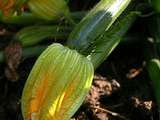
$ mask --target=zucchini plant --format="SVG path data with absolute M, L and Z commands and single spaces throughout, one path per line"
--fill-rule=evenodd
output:
M 5 24 L 21 26 L 19 31 L 13 36 L 12 41 L 15 42 L 19 42 L 23 48 L 23 52 L 22 54 L 23 58 L 37 56 L 39 56 L 29 75 L 24 87 L 21 100 L 21 109 L 24 120 L 69 120 L 76 112 L 83 102 L 91 86 L 94 74 L 94 72 L 119 44 L 128 30 L 136 19 L 140 14 L 140 12 L 129 9 L 126 10 L 127 6 L 131 3 L 131 0 L 100 0 L 90 11 L 78 12 L 71 12 L 68 5 L 69 0 L 5 0 L 5 2 L 0 1 L 0 8 L 1 12 L 0 21 Z M 153 59 L 148 65 L 149 74 L 153 80 L 155 85 L 158 84 L 155 79 L 159 77 L 159 60 Z M 0 51 L 0 62 L 4 61 L 4 53 Z M 39 44 L 46 43 L 45 39 L 49 41 L 52 45 L 36 45 Z M 154 74 L 151 74 L 154 70 L 158 71 Z M 154 5 L 156 10 L 158 11 L 158 7 Z M 155 92 L 157 96 L 159 96 L 159 92 Z M 156 91 L 160 88 L 156 87 Z
M 69 120 L 76 112 L 83 102 L 91 86 L 95 70 L 103 63 L 119 44 L 128 45 L 128 43 L 135 46 L 131 43 L 136 41 L 137 44 L 146 43 L 141 49 L 147 49 L 146 56 L 143 60 L 147 62 L 146 67 L 148 71 L 148 77 L 153 86 L 158 109 L 160 112 L 160 58 L 160 4 L 159 0 L 147 0 L 143 1 L 135 0 L 91 0 L 79 1 L 85 3 L 84 8 L 77 8 L 82 5 L 74 6 L 74 1 L 68 0 L 0 0 L 0 37 L 5 38 L 4 46 L 9 45 L 3 50 L 3 46 L 1 47 L 0 56 L 0 61 L 1 65 L 5 60 L 6 66 L 5 73 L 7 79 L 7 72 L 12 71 L 16 73 L 21 58 L 25 59 L 31 57 L 38 57 L 25 83 L 20 101 L 22 113 L 24 120 Z M 134 26 L 129 33 L 127 33 L 139 15 L 138 23 L 141 23 L 140 28 L 135 22 L 136 30 Z M 136 74 L 136 75 L 144 71 L 141 68 L 139 71 L 133 70 Z M 16 67 L 14 67 L 14 63 L 17 56 L 18 58 Z M 125 33 L 130 41 L 126 39 L 122 42 L 120 42 L 124 39 Z M 149 40 L 152 47 L 145 46 L 148 42 Z M 147 42 L 145 38 L 150 38 Z M 75 0 L 75 4 L 79 2 Z M 130 37 L 134 38 L 131 41 Z M 14 46 L 18 45 L 17 48 Z
M 152 43 L 150 43 L 151 48 L 146 48 L 148 52 L 148 54 L 146 58 L 147 62 L 147 68 L 149 75 L 150 78 L 152 82 L 154 91 L 155 92 L 155 96 L 157 103 L 158 109 L 160 112 L 160 94 L 159 90 L 160 86 L 160 50 L 159 52 L 160 44 L 160 18 L 159 14 L 155 14 L 152 19 L 151 21 L 151 25 L 149 26 L 150 28 L 153 39 Z
M 156 11 L 156 12 L 160 12 L 160 1 L 158 0 L 151 0 L 153 6 Z
M 130 2 L 130 0 L 114 0 L 116 1 L 108 0 L 101 0 L 74 28 L 69 37 L 66 46 L 56 43 L 54 43 L 47 48 L 40 56 L 36 62 L 28 78 L 23 91 L 22 98 L 22 110 L 23 116 L 25 120 L 63 120 L 69 120 L 74 114 L 80 106 L 88 92 L 92 82 L 94 71 L 95 68 L 99 66 L 117 45 L 119 43 L 120 39 L 126 32 L 129 28 L 135 19 L 138 14 L 137 12 L 133 12 L 129 13 L 122 18 L 118 21 L 111 27 L 111 26 L 128 5 Z M 101 51 L 100 54 L 92 51 Z M 25 39 L 21 39 L 23 44 L 23 41 L 25 44 Z M 102 42 L 105 46 L 98 44 Z M 45 6 L 49 5 L 47 2 Z M 23 37 L 23 33 L 22 35 L 17 35 Z M 38 38 L 39 40 L 42 38 Z

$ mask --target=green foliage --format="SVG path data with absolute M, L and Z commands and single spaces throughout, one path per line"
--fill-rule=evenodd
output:
M 119 18 L 111 27 L 111 28 L 106 31 L 105 32 L 104 34 L 95 40 L 94 44 L 92 44 L 91 48 L 88 49 L 92 49 L 92 53 L 89 56 L 95 68 L 97 68 L 111 53 L 117 46 L 120 42 L 122 38 L 126 33 L 131 26 L 132 24 L 140 13 L 138 12 L 130 12 L 130 13 L 124 16 Z
M 50 26 L 44 25 L 46 26 L 34 26 L 26 27 L 18 32 L 15 37 L 15 40 L 19 41 L 24 47 L 34 45 L 48 38 L 51 38 L 49 39 L 53 38 L 58 39 L 62 38 L 61 39 L 67 36 L 68 35 L 67 33 L 69 32 L 69 28 L 62 26 Z
M 151 0 L 153 6 L 155 10 L 159 13 L 160 13 L 160 0 Z
M 134 37 L 138 38 L 137 44 L 143 43 L 144 45 L 142 49 L 147 49 L 146 56 L 144 60 L 147 61 L 147 69 L 151 80 L 152 80 L 158 104 L 160 107 L 160 59 L 160 0 L 152 0 L 150 4 L 147 0 L 142 2 L 137 0 L 131 2 L 131 0 L 101 0 L 91 9 L 86 5 L 84 10 L 77 11 L 73 8 L 70 9 L 67 3 L 72 3 L 72 0 L 15 0 L 8 9 L 2 9 L 0 0 L 0 21 L 2 25 L 6 27 L 5 32 L 9 35 L 9 39 L 14 42 L 20 42 L 23 48 L 22 58 L 39 56 L 41 52 L 43 52 L 41 56 L 37 61 L 27 81 L 27 91 L 25 87 L 22 103 L 23 114 L 24 118 L 32 120 L 30 117 L 34 117 L 36 113 L 37 120 L 42 115 L 44 120 L 47 115 L 50 120 L 53 115 L 56 119 L 56 114 L 50 114 L 47 110 L 52 110 L 60 113 L 58 117 L 62 117 L 64 108 L 69 111 L 66 115 L 66 120 L 68 120 L 76 111 L 82 103 L 91 84 L 93 73 L 93 66 L 95 70 L 102 63 L 103 63 L 124 38 L 136 19 L 140 16 L 139 19 L 145 23 L 143 26 L 144 31 L 139 30 L 139 26 L 135 23 L 136 28 L 134 31 Z M 44 85 L 38 71 L 42 73 L 44 80 L 48 74 L 53 73 L 48 80 Z M 5 54 L 2 50 L 0 53 L 0 62 L 4 61 Z M 89 77 L 89 83 L 86 90 L 85 87 L 85 81 Z M 69 99 L 65 101 L 63 93 L 67 93 Z M 47 48 L 47 45 L 54 42 L 58 42 L 62 44 L 54 44 Z M 52 90 L 52 92 L 44 91 L 47 89 L 43 89 L 43 85 L 47 88 Z M 36 103 L 30 102 L 36 97 Z M 71 86 L 73 80 L 75 84 L 71 87 L 64 87 L 67 86 Z M 94 2 L 96 1 L 89 0 L 85 3 Z M 76 73 L 74 72 L 80 70 L 82 74 Z M 81 84 L 81 88 L 77 90 L 79 83 Z M 86 72 L 85 69 L 90 69 L 91 71 Z M 80 94 L 80 99 L 75 97 Z M 39 102 L 44 102 L 43 107 Z M 44 93 L 47 99 L 40 93 Z M 8 36 L 4 35 L 8 41 Z M 147 38 L 152 38 L 148 42 Z M 65 104 L 61 104 L 61 100 L 65 103 Z M 124 41 L 127 45 L 128 40 Z M 85 67 L 90 64 L 89 68 Z M 66 75 L 71 72 L 70 76 Z M 57 88 L 59 91 L 54 92 Z M 33 84 L 34 80 L 37 84 Z M 37 111 L 33 111 L 35 107 Z M 79 62 L 78 58 L 82 59 Z M 70 106 L 74 107 L 71 110 Z M 148 44 L 151 46 L 144 46 Z M 74 91 L 70 89 L 73 87 Z M 154 9 L 157 12 L 153 12 Z M 2 35 L 3 37 L 3 29 L 2 31 Z M 39 67 L 36 67 L 37 63 Z M 76 79 L 73 79 L 73 75 Z M 46 83 L 50 81 L 50 84 Z M 40 98 L 43 101 L 39 101 Z M 79 78 L 76 76 L 80 75 Z M 139 39 L 144 39 L 140 41 Z M 67 107 L 62 107 L 66 105 Z M 76 96 L 73 94 L 76 93 Z M 70 103 L 69 106 L 67 104 Z
M 3 23 L 10 24 L 23 25 L 28 26 L 26 25 L 34 24 L 39 22 L 43 22 L 45 21 L 35 16 L 31 13 L 27 12 L 23 12 L 22 14 L 18 15 L 14 15 L 5 17 L 3 16 L 4 17 L 0 19 Z
M 46 20 L 53 20 L 61 17 L 68 16 L 69 16 L 69 9 L 65 0 L 29 0 L 28 3 L 30 9 L 33 13 L 35 15 L 38 17 L 42 18 Z
M 105 32 L 106 29 L 107 31 L 117 18 L 124 10 L 130 2 L 130 0 L 101 0 L 83 19 L 74 29 L 71 33 L 68 39 L 68 46 L 71 48 L 75 49 L 81 53 L 87 55 L 89 55 L 91 51 L 90 52 L 86 52 L 90 46 L 90 45 L 94 43 L 95 39 Z
M 153 83 L 154 91 L 155 89 L 155 93 L 157 100 L 156 98 L 159 108 L 159 112 L 160 110 L 160 60 L 158 59 L 151 59 L 148 63 L 147 67 L 148 69 L 149 75 Z
M 57 43 L 51 45 L 40 55 L 31 71 L 24 88 L 22 98 L 22 113 L 25 120 L 69 120 L 77 110 L 83 102 L 86 96 L 89 91 L 93 79 L 94 71 L 92 63 L 87 58 L 80 54 L 76 50 L 72 50 Z

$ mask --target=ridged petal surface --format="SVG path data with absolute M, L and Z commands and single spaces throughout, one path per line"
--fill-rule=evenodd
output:
M 68 13 L 69 12 L 68 7 L 65 1 L 66 0 L 30 0 L 28 3 L 29 6 L 32 12 L 37 16 L 44 19 L 48 20 L 52 20 L 64 15 Z
M 24 88 L 22 98 L 22 111 L 24 119 L 25 120 L 69 120 L 70 118 L 76 111 L 80 106 L 85 98 L 85 97 L 88 92 L 92 82 L 94 69 L 92 63 L 85 57 L 81 55 L 74 50 L 72 50 L 57 43 L 54 43 L 54 44 L 48 47 L 41 55 L 36 62 L 29 76 Z

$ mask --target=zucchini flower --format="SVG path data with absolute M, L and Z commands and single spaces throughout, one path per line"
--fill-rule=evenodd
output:
M 67 4 L 65 0 L 29 0 L 28 3 L 30 9 L 33 13 L 35 15 L 38 17 L 48 20 L 52 20 L 58 18 L 56 17 L 60 17 L 68 14 L 69 12 L 69 10 Z
M 80 54 L 75 50 L 72 50 L 57 43 L 53 43 L 55 44 L 50 45 L 40 56 L 36 62 L 27 80 L 23 91 L 22 98 L 22 112 L 24 119 L 25 120 L 69 120 L 77 110 L 79 108 L 88 92 L 92 82 L 94 70 L 92 63 L 87 58 Z
M 26 0 L 0 0 L 0 11 L 6 16 L 14 12 L 16 11 L 14 10 L 20 9 Z

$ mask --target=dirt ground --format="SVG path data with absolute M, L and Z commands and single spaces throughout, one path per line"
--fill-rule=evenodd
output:
M 143 58 L 143 54 L 142 49 L 143 44 L 136 45 L 130 44 L 126 45 L 122 43 L 96 71 L 91 89 L 84 102 L 80 109 L 77 112 L 71 120 L 159 120 L 159 115 L 154 96 L 154 93 L 152 89 L 152 83 L 149 78 L 145 66 L 145 62 Z M 22 117 L 20 107 L 20 100 L 23 87 L 29 73 L 36 59 L 37 58 L 29 58 L 31 59 L 26 59 L 21 62 L 18 69 L 19 80 L 15 82 L 9 81 L 6 77 L 4 73 L 7 64 L 0 64 L 0 95 L 0 120 L 23 120 Z

